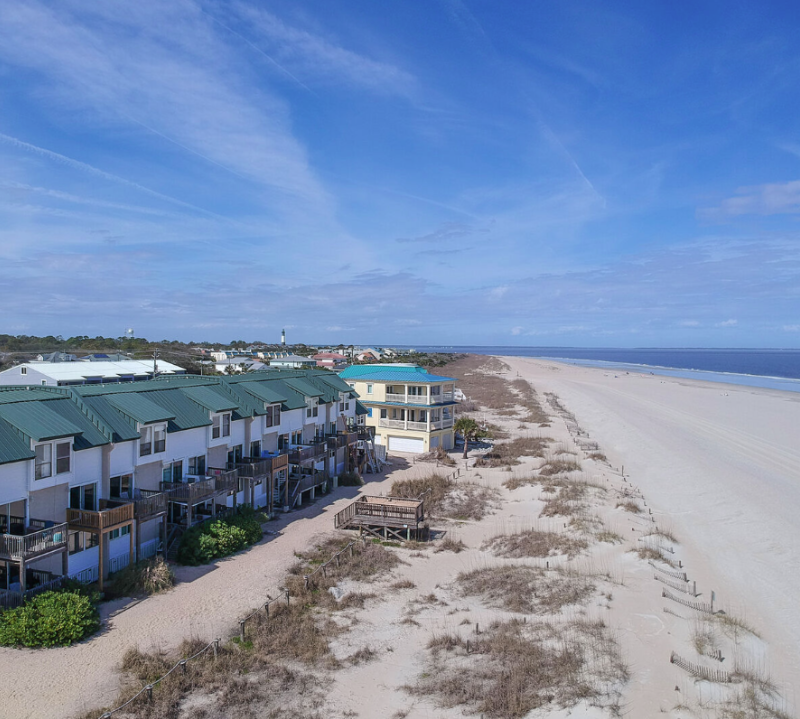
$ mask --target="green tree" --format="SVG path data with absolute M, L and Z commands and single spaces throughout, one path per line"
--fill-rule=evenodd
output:
M 462 436 L 464 440 L 464 447 L 463 458 L 467 459 L 468 447 L 469 441 L 474 441 L 484 436 L 485 433 L 474 419 L 467 417 L 461 417 L 454 423 L 454 430 Z

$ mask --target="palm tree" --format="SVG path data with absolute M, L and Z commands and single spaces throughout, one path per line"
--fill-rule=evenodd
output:
M 464 440 L 464 447 L 463 458 L 467 459 L 468 444 L 471 439 L 473 441 L 484 435 L 483 431 L 474 419 L 467 417 L 460 417 L 454 424 L 454 431 L 461 434 Z

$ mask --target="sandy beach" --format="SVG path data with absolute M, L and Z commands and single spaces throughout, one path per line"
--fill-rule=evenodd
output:
M 613 665 L 615 646 L 627 668 L 627 679 L 586 668 L 584 672 L 603 697 L 533 711 L 530 716 L 704 716 L 717 716 L 720 704 L 736 698 L 737 687 L 700 681 L 668 660 L 673 652 L 698 664 L 728 672 L 745 668 L 770 677 L 781 694 L 775 705 L 790 712 L 797 704 L 796 676 L 800 675 L 800 620 L 793 611 L 800 584 L 798 551 L 800 496 L 800 398 L 787 393 L 605 371 L 521 358 L 505 358 L 505 379 L 529 379 L 550 419 L 545 427 L 521 424 L 516 416 L 488 410 L 487 418 L 511 437 L 548 438 L 548 449 L 540 456 L 524 456 L 512 467 L 474 467 L 475 449 L 455 491 L 471 487 L 491 493 L 486 513 L 476 518 L 440 517 L 430 523 L 439 536 L 429 547 L 388 547 L 402 562 L 387 575 L 367 582 L 344 581 L 339 590 L 370 595 L 361 608 L 336 613 L 348 630 L 331 641 L 331 653 L 342 667 L 329 674 L 321 705 L 301 716 L 350 717 L 448 718 L 476 712 L 475 705 L 452 705 L 425 687 L 425 676 L 470 667 L 470 649 L 433 654 L 428 644 L 435 635 L 476 642 L 493 622 L 517 621 L 521 616 L 556 627 L 599 621 L 607 632 L 605 663 Z M 110 618 L 105 632 L 76 647 L 44 651 L 0 649 L 3 691 L 2 717 L 70 716 L 112 704 L 119 687 L 118 663 L 127 648 L 172 650 L 185 638 L 230 637 L 239 618 L 276 591 L 299 552 L 333 531 L 333 518 L 358 492 L 387 495 L 394 482 L 447 471 L 400 456 L 361 490 L 346 488 L 268 525 L 272 534 L 254 548 L 208 567 L 178 569 L 180 584 L 170 592 L 136 603 Z M 518 565 L 584 579 L 585 593 L 571 605 L 546 613 L 507 607 L 505 599 L 465 590 L 463 574 Z M 585 543 L 579 551 L 513 560 L 500 556 L 491 543 L 530 529 Z M 702 656 L 698 650 L 698 627 L 709 625 L 708 617 L 662 594 L 678 583 L 684 600 L 693 581 L 698 589 L 690 601 L 709 602 L 714 591 L 716 609 L 743 620 L 753 631 L 724 632 L 712 626 Z M 584 492 L 567 515 L 546 513 L 547 500 L 573 484 Z M 546 465 L 566 456 L 580 467 L 563 477 L 539 478 Z M 635 554 L 637 549 L 653 545 L 666 562 Z M 442 537 L 465 545 L 457 551 L 442 551 Z M 368 648 L 370 660 L 357 664 L 348 659 Z M 689 582 L 677 582 L 672 575 L 686 571 Z M 723 660 L 710 659 L 711 645 Z

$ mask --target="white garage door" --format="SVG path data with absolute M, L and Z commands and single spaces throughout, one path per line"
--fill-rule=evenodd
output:
M 389 451 L 413 453 L 422 453 L 424 450 L 424 440 L 420 439 L 393 437 L 389 437 L 388 446 Z

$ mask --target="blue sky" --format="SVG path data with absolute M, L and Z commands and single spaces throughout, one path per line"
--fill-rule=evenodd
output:
M 796 7 L 791 3 L 631 3 L 426 0 L 311 2 L 139 0 L 135 3 L 14 0 L 0 4 L 0 333 L 119 335 L 129 326 L 148 338 L 277 340 L 284 326 L 290 341 L 419 344 L 800 347 L 800 48 Z

